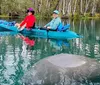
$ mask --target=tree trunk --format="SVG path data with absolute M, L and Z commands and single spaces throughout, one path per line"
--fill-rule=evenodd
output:
M 80 13 L 83 14 L 83 4 L 82 0 L 81 0 L 80 7 Z
M 73 9 L 73 14 L 75 14 L 77 2 L 77 0 L 75 0 L 74 11 Z
M 1 4 L 0 6 L 0 16 L 1 14 Z
M 64 16 L 65 14 L 65 0 L 63 0 L 63 7 L 62 10 Z
M 68 15 L 72 14 L 71 13 L 71 0 L 70 0 L 68 4 Z
M 93 17 L 95 15 L 96 7 L 95 0 L 93 2 L 92 12 L 91 13 Z
M 87 12 L 89 6 L 90 0 L 88 1 L 86 0 L 86 2 L 85 13 Z

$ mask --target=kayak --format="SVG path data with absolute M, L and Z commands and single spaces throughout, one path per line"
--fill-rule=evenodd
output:
M 60 39 L 69 39 L 78 38 L 82 38 L 82 36 L 70 30 L 67 30 L 63 32 L 62 30 L 62 32 L 58 31 L 52 31 L 42 30 L 38 28 L 40 27 L 36 27 L 31 30 L 26 30 L 26 27 L 24 30 L 20 31 L 16 28 L 18 27 L 2 24 L 0 24 L 0 31 L 3 30 L 7 30 L 12 31 L 18 33 L 20 33 L 26 36 L 35 37 L 47 38 Z
M 78 38 L 82 38 L 82 36 L 72 31 L 68 30 L 64 31 L 65 32 L 55 31 L 50 31 L 44 30 L 40 30 L 39 27 L 35 27 L 35 28 L 31 30 L 27 30 L 25 29 L 21 31 L 18 30 L 17 27 L 13 26 L 9 26 L 4 24 L 0 24 L 0 31 L 3 30 L 8 31 L 12 31 L 17 33 L 21 33 L 26 36 L 35 37 L 47 38 L 60 39 L 69 39 Z

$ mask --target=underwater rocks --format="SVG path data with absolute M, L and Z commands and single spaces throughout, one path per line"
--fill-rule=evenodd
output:
M 23 83 L 26 85 L 80 85 L 80 84 L 82 85 L 83 82 L 88 83 L 86 82 L 91 81 L 91 79 L 95 78 L 99 76 L 100 76 L 100 63 L 93 59 L 88 58 L 88 57 L 76 55 L 68 54 L 59 54 L 57 55 L 51 56 L 47 58 L 41 60 L 35 64 L 32 68 L 27 71 L 22 79 Z

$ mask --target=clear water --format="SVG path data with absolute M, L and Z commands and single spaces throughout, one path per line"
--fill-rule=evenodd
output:
M 38 61 L 46 57 L 56 54 L 65 53 L 72 54 L 83 55 L 92 58 L 96 59 L 99 63 L 100 59 L 100 20 L 79 20 L 75 21 L 67 20 L 63 20 L 64 23 L 70 23 L 71 25 L 71 26 L 70 30 L 74 31 L 84 36 L 84 37 L 80 39 L 66 40 L 61 40 L 47 39 L 33 38 L 33 41 L 31 41 L 36 43 L 32 46 L 28 45 L 30 44 L 26 41 L 19 35 L 12 35 L 14 36 L 8 35 L 6 36 L 0 35 L 0 85 L 21 85 L 21 81 L 20 80 L 26 71 L 30 68 Z M 37 25 L 42 26 L 48 22 L 43 20 L 38 20 L 40 21 L 37 21 Z M 100 85 L 100 83 L 98 82 L 91 82 L 87 84 L 84 83 L 84 85 Z

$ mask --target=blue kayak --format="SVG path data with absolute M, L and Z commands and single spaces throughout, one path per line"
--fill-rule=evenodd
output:
M 12 31 L 17 33 L 21 33 L 26 36 L 35 37 L 47 38 L 60 39 L 69 39 L 78 38 L 82 38 L 82 36 L 72 31 L 68 30 L 64 31 L 65 32 L 54 31 L 40 30 L 39 27 L 35 27 L 35 28 L 31 30 L 27 30 L 25 29 L 22 31 L 18 31 L 17 27 L 13 26 L 6 25 L 4 24 L 0 24 L 0 31 L 3 30 L 7 30 Z

